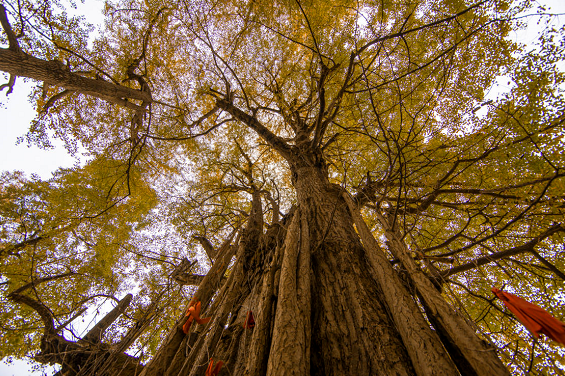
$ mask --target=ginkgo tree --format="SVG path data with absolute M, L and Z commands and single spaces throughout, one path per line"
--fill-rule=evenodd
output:
M 158 2 L 128 0 L 105 3 L 105 26 L 89 46 L 87 25 L 65 14 L 60 3 L 5 2 L 1 19 L 7 47 L 0 49 L 0 69 L 10 74 L 5 88 L 11 90 L 18 76 L 39 81 L 33 96 L 38 112 L 28 135 L 29 141 L 48 146 L 50 135 L 63 139 L 71 152 L 80 144 L 94 162 L 67 175 L 80 176 L 87 191 L 73 190 L 72 180 L 57 179 L 58 189 L 81 198 L 67 209 L 77 212 L 88 202 L 113 220 L 88 221 L 91 233 L 76 236 L 82 242 L 70 243 L 51 230 L 71 231 L 61 224 L 44 234 L 63 257 L 79 250 L 105 248 L 110 261 L 100 266 L 100 288 L 131 283 L 128 266 L 136 265 L 140 296 L 147 294 L 153 303 L 128 311 L 128 296 L 94 330 L 98 339 L 121 312 L 127 315 L 106 333 L 104 346 L 96 346 L 90 334 L 74 342 L 57 333 L 49 304 L 27 290 L 40 283 L 47 297 L 60 283 L 56 271 L 37 269 L 25 281 L 8 276 L 6 296 L 43 320 L 38 360 L 60 363 L 63 374 L 186 375 L 216 374 L 277 375 L 289 374 L 506 375 L 513 373 L 563 373 L 563 353 L 549 341 L 534 339 L 492 295 L 491 287 L 503 287 L 538 304 L 562 319 L 563 276 L 563 211 L 565 207 L 563 141 L 563 75 L 558 66 L 564 55 L 564 30 L 548 27 L 535 48 L 529 50 L 507 38 L 530 10 L 530 2 L 425 0 L 407 3 L 360 1 L 242 1 L 238 0 Z M 12 222 L 4 249 L 9 259 L 35 245 L 16 237 L 17 219 L 3 216 Z M 485 95 L 501 75 L 513 83 L 512 89 L 494 99 Z M 40 201 L 47 182 L 38 182 L 16 194 Z M 200 249 L 200 264 L 211 264 L 206 275 L 194 274 L 195 262 L 184 259 Z M 41 204 L 30 216 L 58 217 L 57 205 Z M 167 226 L 172 226 L 184 249 L 167 249 Z M 185 286 L 186 302 L 173 289 L 171 279 Z M 143 357 L 126 355 L 131 345 L 144 352 Z M 81 293 L 70 284 L 69 302 Z M 132 327 L 120 340 L 120 325 Z M 140 311 L 137 325 L 126 317 Z M 131 254 L 145 261 L 136 264 Z

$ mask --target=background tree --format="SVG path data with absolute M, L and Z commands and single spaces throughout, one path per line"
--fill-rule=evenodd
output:
M 548 342 L 535 342 L 493 298 L 489 287 L 502 285 L 564 317 L 554 303 L 563 292 L 562 238 L 563 228 L 563 75 L 556 66 L 563 57 L 563 30 L 548 30 L 531 52 L 507 39 L 528 3 L 443 1 L 401 3 L 293 1 L 236 1 L 159 3 L 128 1 L 105 4 L 106 28 L 89 49 L 79 21 L 65 17 L 55 5 L 26 3 L 6 4 L 12 19 L 1 19 L 9 47 L 0 50 L 0 70 L 45 82 L 35 94 L 39 112 L 28 139 L 45 144 L 51 132 L 65 140 L 71 152 L 79 142 L 94 159 L 92 170 L 105 178 L 97 197 L 128 197 L 128 205 L 109 205 L 107 212 L 128 224 L 140 222 L 136 214 L 119 212 L 154 191 L 159 203 L 152 212 L 138 212 L 151 227 L 125 233 L 105 269 L 119 275 L 122 288 L 128 284 L 128 254 L 143 258 L 140 294 L 157 295 L 170 274 L 175 281 L 199 281 L 198 288 L 191 291 L 188 307 L 202 306 L 202 317 L 211 317 L 210 323 L 187 326 L 182 303 L 165 300 L 168 312 L 152 317 L 152 327 L 137 346 L 151 352 L 141 374 L 202 375 L 212 359 L 225 362 L 220 374 L 437 374 L 498 375 L 520 372 L 560 372 L 561 353 Z M 183 258 L 201 247 L 212 265 L 205 277 L 194 277 Z M 513 90 L 497 99 L 485 101 L 485 93 L 502 74 L 515 83 Z M 179 252 L 165 248 L 163 224 L 173 224 L 185 248 Z M 66 374 L 86 374 L 91 371 L 78 358 L 68 362 Z M 88 165 L 75 171 L 92 184 Z M 44 339 L 50 329 L 39 307 L 28 304 L 44 319 Z M 94 229 L 120 228 L 119 223 L 94 224 Z M 124 374 L 133 374 L 142 367 L 130 368 L 123 361 Z M 160 253 L 144 247 L 162 241 Z M 68 248 L 67 253 L 86 246 L 87 240 Z M 19 243 L 13 242 L 4 250 L 13 252 Z M 69 36 L 57 31 L 76 27 Z M 246 325 L 252 311 L 255 327 Z M 22 282 L 9 285 L 16 292 Z M 103 353 L 98 364 L 109 362 Z M 106 276 L 102 286 L 112 286 Z

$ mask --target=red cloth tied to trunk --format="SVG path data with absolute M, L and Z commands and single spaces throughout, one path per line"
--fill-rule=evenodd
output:
M 243 325 L 244 329 L 250 329 L 254 327 L 255 325 L 255 323 L 252 311 L 248 311 L 246 319 Z
M 217 366 L 213 368 L 213 364 L 214 362 L 212 357 L 210 360 L 210 362 L 208 368 L 207 368 L 205 376 L 217 376 L 220 370 L 223 365 L 223 363 L 222 361 L 218 361 L 216 365 Z
M 492 292 L 497 296 L 529 331 L 537 338 L 540 333 L 545 335 L 557 342 L 565 345 L 565 324 L 555 318 L 546 311 L 538 306 L 512 294 L 500 290 L 496 288 L 492 288 Z
M 189 307 L 187 311 L 186 315 L 188 318 L 184 325 L 183 326 L 183 331 L 186 335 L 189 332 L 192 322 L 195 321 L 199 324 L 204 324 L 210 321 L 211 318 L 200 318 L 201 307 L 201 303 L 199 300 L 194 307 L 194 305 Z

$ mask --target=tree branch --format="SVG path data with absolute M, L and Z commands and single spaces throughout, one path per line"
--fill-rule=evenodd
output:
M 475 268 L 503 258 L 527 252 L 533 252 L 535 245 L 550 236 L 558 232 L 565 231 L 565 228 L 560 224 L 556 224 L 546 231 L 528 242 L 522 245 L 475 259 L 475 260 L 441 272 L 441 277 L 446 278 L 454 274 L 473 269 Z
M 118 304 L 97 323 L 82 339 L 78 341 L 79 344 L 88 343 L 96 344 L 95 343 L 100 343 L 103 332 L 125 311 L 131 302 L 133 295 L 128 293 L 125 297 L 120 300 Z
M 58 61 L 48 61 L 36 58 L 28 54 L 22 52 L 18 52 L 8 49 L 0 48 L 0 70 L 7 72 L 13 75 L 31 78 L 45 83 L 99 98 L 137 111 L 144 111 L 144 108 L 127 100 L 138 100 L 144 103 L 151 103 L 152 99 L 149 92 L 135 89 L 101 80 L 87 78 L 72 72 L 62 63 Z
M 7 296 L 14 302 L 24 304 L 35 310 L 39 315 L 44 324 L 44 334 L 55 334 L 56 332 L 54 325 L 54 319 L 52 314 L 48 308 L 44 305 L 38 301 L 25 295 L 13 292 Z
M 19 294 L 30 288 L 46 282 L 64 278 L 77 274 L 74 272 L 69 272 L 67 273 L 61 274 L 53 276 L 36 279 L 29 283 L 15 290 L 7 296 L 9 296 L 13 294 Z
M 0 259 L 5 254 L 10 255 L 14 255 L 19 256 L 19 252 L 15 252 L 26 247 L 27 246 L 35 244 L 44 239 L 46 239 L 47 238 L 43 236 L 39 236 L 37 237 L 25 240 L 16 244 L 9 246 L 6 247 L 0 250 Z
M 47 112 L 47 110 L 51 107 L 59 100 L 70 94 L 71 94 L 75 91 L 69 90 L 65 90 L 61 92 L 54 95 L 48 99 L 48 100 L 41 110 L 43 112 Z
M 355 54 L 358 55 L 371 46 L 377 43 L 382 42 L 386 40 L 401 37 L 411 33 L 416 32 L 420 30 L 438 25 L 453 20 L 466 13 L 486 3 L 486 1 L 483 1 L 471 6 L 456 14 L 446 18 L 439 20 L 411 29 L 405 31 L 401 31 L 397 33 L 390 34 L 383 37 L 377 38 L 367 43 L 358 49 Z
M 15 34 L 12 29 L 7 16 L 6 8 L 0 3 L 0 22 L 7 36 L 8 41 L 9 45 L 8 49 L 15 52 L 20 52 L 21 50 L 18 43 L 17 38 Z
M 217 106 L 248 126 L 256 132 L 260 136 L 271 146 L 285 158 L 290 159 L 290 147 L 280 138 L 263 125 L 254 117 L 246 113 L 233 105 L 232 103 L 225 99 L 217 99 L 216 104 Z
M 565 274 L 562 272 L 555 266 L 548 261 L 537 252 L 534 250 L 530 251 L 534 256 L 536 258 L 550 270 L 558 276 L 564 281 L 565 281 Z
M 208 256 L 211 260 L 214 260 L 217 254 L 217 252 L 214 248 L 213 246 L 207 238 L 203 236 L 198 236 L 194 235 L 193 238 L 199 241 L 203 248 L 206 252 Z
M 0 93 L 4 88 L 8 88 L 6 95 L 8 95 L 7 96 L 12 93 L 14 85 L 15 85 L 16 76 L 12 74 L 10 74 L 9 80 L 7 84 L 4 84 L 0 86 Z

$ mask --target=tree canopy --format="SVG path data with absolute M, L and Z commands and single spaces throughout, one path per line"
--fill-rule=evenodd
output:
M 552 26 L 552 14 L 525 1 L 418 0 L 407 2 L 360 0 L 105 1 L 105 23 L 94 38 L 87 17 L 70 17 L 63 1 L 3 1 L 0 14 L 3 28 L 0 69 L 7 73 L 3 90 L 11 91 L 17 76 L 38 81 L 31 98 L 38 111 L 26 137 L 29 142 L 48 148 L 53 137 L 63 140 L 70 153 L 84 152 L 86 164 L 58 171 L 46 181 L 17 172 L 3 172 L 0 186 L 1 356 L 28 357 L 46 349 L 41 339 L 56 332 L 77 343 L 83 338 L 72 324 L 106 299 L 118 302 L 131 291 L 134 301 L 104 334 L 103 342 L 130 346 L 129 354 L 140 359 L 149 375 L 185 308 L 197 295 L 209 313 L 233 321 L 245 314 L 222 305 L 253 305 L 270 283 L 266 265 L 280 263 L 281 275 L 293 268 L 298 294 L 289 295 L 298 306 L 298 326 L 334 333 L 320 323 L 331 312 L 322 296 L 340 298 L 323 288 L 333 284 L 324 267 L 349 281 L 357 271 L 374 282 L 359 282 L 361 312 L 371 318 L 365 297 L 378 296 L 388 316 L 396 316 L 384 286 L 390 264 L 418 310 L 439 336 L 460 373 L 470 360 L 448 346 L 459 346 L 437 308 L 435 294 L 422 286 L 430 281 L 457 316 L 491 347 L 512 374 L 564 374 L 564 350 L 546 338 L 535 339 L 492 294 L 491 287 L 502 288 L 541 306 L 564 321 L 565 225 L 564 82 L 565 28 Z M 513 42 L 512 34 L 534 17 L 548 24 L 534 47 Z M 366 254 L 368 270 L 355 257 L 331 259 L 355 238 Z M 270 371 L 285 348 L 273 333 L 269 360 L 256 361 Z M 344 284 L 343 299 L 334 303 L 346 314 L 357 309 Z M 290 325 L 279 317 L 286 286 L 281 278 L 277 312 L 272 311 L 274 325 Z M 311 329 L 300 341 L 313 344 L 297 351 L 313 352 L 320 340 Z M 297 361 L 313 373 L 321 361 L 314 356 Z M 426 374 L 402 337 L 416 373 Z M 508 82 L 511 89 L 493 96 L 496 80 Z M 239 278 L 249 285 L 250 292 L 233 292 Z M 221 288 L 203 292 L 212 277 Z M 143 328 L 130 341 L 127 328 Z M 239 371 L 241 359 L 225 365 Z M 217 275 L 203 277 L 212 265 Z M 336 195 L 329 202 L 316 197 Z M 256 254 L 244 248 L 253 243 Z

